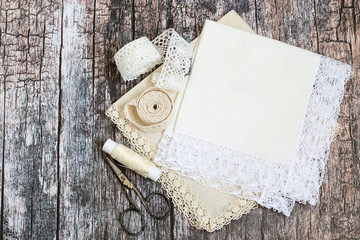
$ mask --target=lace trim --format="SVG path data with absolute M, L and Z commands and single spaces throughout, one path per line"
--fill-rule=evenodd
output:
M 129 81 L 135 79 L 144 73 L 146 73 L 153 69 L 158 64 L 163 63 L 163 64 L 160 74 L 154 74 L 152 80 L 156 86 L 169 90 L 180 91 L 185 83 L 184 75 L 188 72 L 191 64 L 191 59 L 193 52 L 193 47 L 173 29 L 168 29 L 151 41 L 148 38 L 144 37 L 137 39 L 123 46 L 114 56 L 115 62 L 121 75 L 125 81 Z
M 320 57 L 319 67 L 315 77 L 312 91 L 305 114 L 303 126 L 297 144 L 297 148 L 292 165 L 286 164 L 252 154 L 240 151 L 231 147 L 222 145 L 179 132 L 170 133 L 166 131 L 160 143 L 154 162 L 174 170 L 183 175 L 191 178 L 204 185 L 214 187 L 221 191 L 254 200 L 263 206 L 283 213 L 288 217 L 295 202 L 315 204 L 324 174 L 324 167 L 329 155 L 330 145 L 333 138 L 334 130 L 344 89 L 344 85 L 348 79 L 351 71 L 350 66 L 326 57 Z
M 149 39 L 145 37 L 141 37 L 129 43 L 124 46 L 114 55 L 114 59 L 122 78 L 126 81 L 134 80 L 141 75 L 149 71 L 157 65 L 163 61 L 162 57 L 156 48 Z
M 159 52 L 163 58 L 162 60 L 164 61 L 161 71 L 160 75 L 154 74 L 152 80 L 155 85 L 168 90 L 180 91 L 185 83 L 185 79 L 184 75 L 188 72 L 191 64 L 191 58 L 193 53 L 193 49 L 191 45 L 184 39 L 173 29 L 168 29 L 154 39 L 152 42 Z
M 284 179 L 278 178 L 279 175 L 288 176 L 288 167 L 285 163 L 278 162 L 238 150 L 229 146 L 223 145 L 196 137 L 180 132 L 176 132 L 171 135 L 166 131 L 158 147 L 154 162 L 162 166 L 173 170 L 184 176 L 191 178 L 203 185 L 215 188 L 222 192 L 238 196 L 261 203 L 261 198 L 267 190 L 273 185 L 285 186 L 286 183 Z M 281 196 L 276 196 L 276 202 L 286 203 L 288 208 L 292 208 L 294 201 Z
M 178 209 L 186 218 L 192 226 L 198 229 L 212 232 L 216 230 L 221 229 L 224 225 L 228 224 L 233 220 L 237 220 L 244 214 L 246 214 L 257 207 L 257 202 L 246 200 L 247 199 L 238 198 L 222 211 L 219 215 L 214 218 L 210 216 L 208 211 L 203 204 L 198 198 L 186 184 L 179 174 L 166 168 L 162 168 L 163 172 L 159 180 L 169 197 L 171 197 Z M 137 152 L 148 159 L 153 159 L 155 155 L 155 146 L 151 144 L 149 140 L 131 123 L 126 118 L 122 112 L 118 110 L 114 103 L 106 112 L 106 114 L 116 125 L 122 133 L 130 142 Z
M 256 202 L 238 198 L 222 211 L 219 215 L 214 218 L 210 217 L 207 209 L 203 206 L 202 202 L 197 199 L 197 197 L 178 174 L 168 169 L 162 168 L 163 172 L 159 180 L 162 184 L 167 193 L 178 207 L 186 218 L 187 218 L 190 224 L 198 229 L 204 229 L 211 232 L 221 229 L 224 225 L 228 224 L 233 220 L 239 219 L 244 214 L 246 214 L 257 207 Z
M 305 115 L 303 126 L 298 141 L 296 154 L 294 158 L 294 164 L 287 180 L 286 191 L 287 195 L 296 201 L 304 204 L 308 202 L 313 205 L 315 204 L 319 194 L 319 187 L 321 186 L 324 175 L 324 167 L 329 157 L 330 147 L 334 134 L 334 127 L 336 129 L 336 121 L 338 117 L 340 106 L 344 92 L 344 86 L 350 76 L 351 70 L 350 66 L 332 59 L 321 56 L 319 66 Z
M 156 151 L 155 148 L 145 136 L 138 130 L 136 128 L 130 121 L 126 119 L 125 115 L 121 112 L 117 110 L 117 109 L 114 103 L 106 112 L 106 115 L 115 123 L 118 128 L 122 133 L 130 142 L 131 145 L 135 148 L 136 152 L 145 157 L 148 159 L 153 159 Z

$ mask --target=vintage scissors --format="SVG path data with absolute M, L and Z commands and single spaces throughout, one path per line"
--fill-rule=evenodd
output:
M 125 232 L 130 235 L 136 236 L 143 232 L 145 227 L 144 215 L 140 210 L 133 199 L 130 194 L 130 190 L 133 190 L 139 198 L 141 203 L 145 209 L 148 214 L 153 218 L 158 220 L 162 220 L 166 218 L 170 211 L 170 202 L 168 198 L 163 194 L 159 192 L 153 192 L 148 195 L 145 198 L 138 189 L 124 174 L 117 165 L 113 159 L 103 152 L 103 156 L 106 162 L 110 165 L 112 169 L 119 179 L 121 183 L 122 187 L 122 192 L 124 192 L 126 197 L 129 201 L 130 207 L 122 212 L 120 215 L 120 223 Z M 126 222 L 124 216 L 128 213 L 134 212 L 140 216 L 141 226 L 140 231 L 132 231 L 127 227 Z M 165 207 L 165 210 L 163 210 L 159 213 L 155 214 L 151 209 L 148 204 L 150 199 L 156 197 L 157 197 L 159 203 Z

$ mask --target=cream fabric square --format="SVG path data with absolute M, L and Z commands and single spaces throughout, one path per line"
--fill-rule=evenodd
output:
M 318 194 L 318 190 L 322 180 L 340 104 L 343 94 L 344 85 L 348 79 L 351 71 L 350 66 L 305 50 L 274 40 L 210 21 L 206 21 L 196 53 L 191 75 L 184 92 L 177 100 L 179 111 L 173 125 L 166 130 L 161 141 L 154 161 L 204 185 L 214 187 L 221 191 L 254 200 L 265 207 L 272 208 L 289 216 L 295 201 L 315 204 Z
M 202 34 L 201 43 L 197 51 L 191 76 L 184 95 L 175 130 L 186 133 L 240 149 L 244 151 L 280 161 L 291 162 L 307 101 L 310 96 L 313 76 L 318 64 L 320 56 L 311 52 L 303 51 L 283 43 L 239 30 L 211 21 L 206 21 Z

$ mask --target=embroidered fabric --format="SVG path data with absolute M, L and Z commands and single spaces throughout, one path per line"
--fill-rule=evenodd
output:
M 238 198 L 234 201 L 219 214 L 215 217 L 211 217 L 208 210 L 204 206 L 203 204 L 184 181 L 180 175 L 173 171 L 162 167 L 162 174 L 159 180 L 160 183 L 179 210 L 193 227 L 211 232 L 221 229 L 224 225 L 228 224 L 233 220 L 237 220 L 244 214 L 246 214 L 257 207 L 256 202 L 240 198 Z M 154 146 L 150 142 L 132 123 L 128 121 L 122 112 L 117 109 L 115 105 L 113 105 L 106 111 L 106 115 L 113 121 L 124 136 L 128 139 L 137 152 L 148 159 L 153 159 L 156 151 Z
M 230 146 L 226 146 L 207 140 L 192 136 L 188 133 L 165 131 L 154 160 L 158 164 L 174 170 L 184 176 L 189 177 L 206 186 L 214 187 L 220 191 L 253 200 L 265 207 L 270 208 L 289 216 L 295 202 L 315 204 L 324 174 L 324 168 L 329 155 L 330 145 L 333 137 L 340 104 L 343 96 L 344 86 L 350 75 L 351 70 L 350 66 L 326 57 L 320 57 L 320 63 L 314 80 L 312 92 L 306 109 L 301 132 L 298 137 L 296 151 L 291 165 L 239 150 Z

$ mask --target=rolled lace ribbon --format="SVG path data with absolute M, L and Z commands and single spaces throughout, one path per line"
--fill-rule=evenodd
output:
M 151 71 L 157 64 L 164 63 L 161 71 L 159 75 L 152 78 L 153 83 L 157 86 L 167 90 L 180 91 L 185 83 L 184 79 L 184 75 L 189 71 L 193 49 L 189 43 L 184 39 L 173 29 L 168 29 L 161 34 L 152 41 L 145 37 L 137 39 L 127 44 L 116 53 L 114 57 L 117 66 L 123 79 L 127 81 L 135 79 L 142 74 Z
M 115 54 L 114 58 L 119 71 L 123 79 L 126 81 L 134 80 L 139 76 L 147 72 L 162 62 L 162 57 L 159 52 L 147 37 L 142 37 L 127 44 L 123 47 Z
M 124 107 L 124 113 L 127 119 L 142 131 L 145 132 L 157 132 L 165 129 L 170 123 L 174 114 L 173 113 L 174 104 L 171 98 L 168 93 L 164 90 L 158 87 L 153 87 L 144 91 L 138 98 L 134 99 L 127 103 Z

